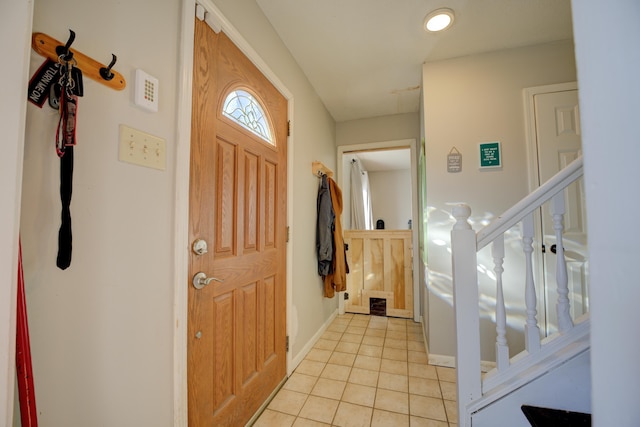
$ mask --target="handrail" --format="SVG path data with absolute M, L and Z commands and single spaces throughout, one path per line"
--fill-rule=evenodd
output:
M 516 204 L 497 217 L 488 225 L 477 232 L 477 238 L 476 249 L 480 250 L 523 219 L 525 216 L 534 211 L 574 181 L 581 177 L 583 172 L 583 159 L 582 156 L 576 159 L 547 181 Z

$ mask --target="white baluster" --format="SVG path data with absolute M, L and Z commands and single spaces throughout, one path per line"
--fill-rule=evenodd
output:
M 522 222 L 523 244 L 523 250 L 525 254 L 526 271 L 525 286 L 525 303 L 527 316 L 525 327 L 525 348 L 530 354 L 535 352 L 540 349 L 540 333 L 537 321 L 537 309 L 536 311 L 537 302 L 532 262 L 534 227 L 534 214 L 532 213 L 523 218 Z
M 452 213 L 456 220 L 451 236 L 454 309 L 455 313 L 456 333 L 456 354 L 458 405 L 458 412 L 461 417 L 466 413 L 466 407 L 469 403 L 482 397 L 481 384 L 481 366 L 479 320 L 479 307 L 477 265 L 477 244 L 476 235 L 468 221 L 471 214 L 469 206 L 462 204 L 453 207 Z
M 509 350 L 506 335 L 506 312 L 503 292 L 502 275 L 504 271 L 502 266 L 504 261 L 504 235 L 501 235 L 493 241 L 491 251 L 494 263 L 494 270 L 496 277 L 496 330 L 497 334 L 496 345 L 496 359 L 498 372 L 508 368 L 509 364 Z
M 565 210 L 564 190 L 553 196 L 552 203 L 552 213 L 554 228 L 556 236 L 556 261 L 557 259 L 556 274 L 557 288 L 558 298 L 556 307 L 557 309 L 558 325 L 559 331 L 564 332 L 573 328 L 573 322 L 570 315 L 570 302 L 568 296 L 568 279 L 566 261 L 564 254 L 563 241 L 563 221 Z

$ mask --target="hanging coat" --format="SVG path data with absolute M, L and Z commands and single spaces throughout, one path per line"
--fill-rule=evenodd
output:
M 330 192 L 327 177 L 323 175 L 317 198 L 317 215 L 316 238 L 316 247 L 318 263 L 318 274 L 323 277 L 333 272 L 333 235 L 335 216 L 332 206 Z
M 333 297 L 335 291 L 340 292 L 346 290 L 346 274 L 349 272 L 346 260 L 346 254 L 341 223 L 341 216 L 343 208 L 342 192 L 333 179 L 329 178 L 328 181 L 334 215 L 335 216 L 333 234 L 333 249 L 332 272 L 325 276 L 324 281 L 325 297 Z

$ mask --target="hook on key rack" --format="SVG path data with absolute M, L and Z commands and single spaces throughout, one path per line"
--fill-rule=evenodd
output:
M 108 66 L 100 68 L 100 74 L 102 78 L 108 81 L 112 80 L 114 76 L 114 75 L 111 71 L 112 68 L 115 64 L 117 60 L 117 56 L 114 54 L 112 54 L 112 59 Z
M 64 60 L 68 62 L 73 58 L 73 52 L 70 51 L 70 47 L 74 41 L 76 35 L 73 30 L 69 29 L 70 35 L 65 45 L 63 46 L 57 46 L 55 50 L 59 57 Z

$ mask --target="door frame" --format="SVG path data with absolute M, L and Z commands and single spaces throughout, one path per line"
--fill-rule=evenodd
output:
M 208 12 L 206 20 L 211 26 L 222 30 L 265 76 L 288 101 L 288 120 L 293 122 L 294 102 L 293 95 L 266 63 L 215 5 L 212 0 L 182 0 L 180 44 L 178 63 L 179 74 L 178 81 L 176 152 L 174 247 L 174 338 L 173 342 L 174 366 L 173 380 L 174 386 L 174 426 L 188 427 L 187 376 L 187 328 L 188 316 L 187 277 L 189 272 L 188 253 L 190 246 L 188 236 L 189 214 L 189 186 L 193 75 L 195 16 L 196 4 L 201 6 Z M 287 225 L 293 228 L 293 177 L 292 170 L 294 147 L 294 128 L 292 125 L 288 142 L 287 167 Z M 292 264 L 293 242 L 288 242 L 286 250 L 286 334 L 290 335 L 291 328 L 292 286 L 293 262 Z M 291 374 L 291 352 L 286 353 L 287 376 Z
M 576 81 L 549 85 L 524 88 L 523 93 L 526 147 L 527 159 L 528 187 L 529 194 L 541 185 L 539 174 L 538 149 L 535 114 L 535 95 L 574 90 L 578 90 L 578 85 Z M 543 337 L 546 336 L 547 326 L 546 309 L 547 303 L 544 290 L 544 259 L 540 248 L 535 248 L 533 253 L 534 279 L 536 286 L 536 295 L 538 311 L 537 316 L 538 324 L 543 332 Z M 534 215 L 534 242 L 542 242 L 542 221 L 539 208 Z M 539 309 L 544 307 L 544 311 Z
M 341 188 L 345 188 L 345 174 L 343 171 L 343 155 L 352 152 L 404 148 L 409 147 L 410 151 L 411 189 L 412 211 L 412 264 L 413 272 L 412 276 L 413 288 L 413 320 L 420 323 L 420 310 L 419 285 L 420 281 L 419 266 L 420 261 L 419 250 L 419 228 L 417 225 L 419 220 L 418 211 L 418 163 L 416 141 L 415 139 L 405 139 L 401 140 L 396 140 L 337 146 L 337 172 L 338 184 Z M 338 306 L 339 314 L 345 314 L 344 292 L 339 292 Z

